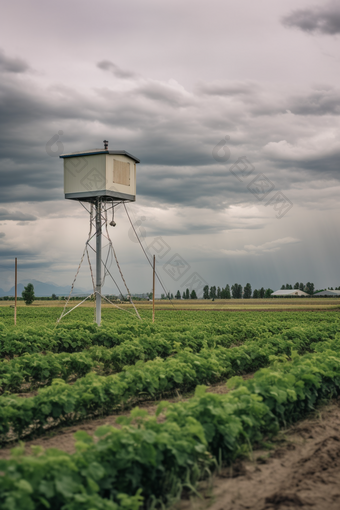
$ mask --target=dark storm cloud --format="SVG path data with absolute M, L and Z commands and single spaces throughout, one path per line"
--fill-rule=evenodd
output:
M 229 96 L 248 95 L 253 96 L 255 91 L 256 93 L 259 89 L 258 84 L 252 83 L 203 83 L 198 86 L 198 91 L 205 95 L 218 96 Z
M 339 167 L 340 157 L 340 150 L 334 152 L 331 154 L 324 155 L 322 156 L 308 155 L 298 158 L 290 157 L 285 158 L 282 156 L 272 159 L 275 163 L 275 168 L 286 171 L 283 179 L 287 179 L 288 171 L 290 171 L 291 179 L 291 183 L 295 184 L 299 182 L 317 178 L 324 179 L 327 177 L 332 177 L 340 180 L 340 171 Z M 282 183 L 282 177 L 281 180 L 281 185 Z
M 14 249 L 10 247 L 5 246 L 1 246 L 0 249 L 0 258 L 3 262 L 4 259 L 9 259 L 9 258 L 13 259 L 13 257 L 22 257 L 26 259 L 37 259 L 39 255 L 35 256 L 35 250 L 33 247 L 30 249 L 24 249 L 20 248 Z
M 221 165 L 217 167 L 212 164 L 211 167 L 204 167 L 199 170 L 194 168 L 187 169 L 183 169 L 172 167 L 163 171 L 156 167 L 149 167 L 144 174 L 140 173 L 138 181 L 138 193 L 151 200 L 156 199 L 161 203 L 182 206 L 192 206 L 199 209 L 207 208 L 212 209 L 223 209 L 233 205 L 245 202 L 254 197 L 250 195 L 245 183 L 240 183 L 234 175 L 230 173 L 229 168 L 231 164 L 225 167 Z
M 162 103 L 165 103 L 173 107 L 189 106 L 193 101 L 190 100 L 189 95 L 183 94 L 183 91 L 174 89 L 174 88 L 165 84 L 155 82 L 151 82 L 137 88 L 136 91 L 139 94 L 148 99 Z
M 18 246 L 15 247 L 11 246 L 5 242 L 1 242 L 0 247 L 0 270 L 12 270 L 14 265 L 14 259 L 16 256 L 19 260 L 19 266 L 20 272 L 22 269 L 39 268 L 48 268 L 54 264 L 49 260 L 44 261 L 44 255 L 41 251 L 37 250 L 36 244 L 31 244 L 30 248 L 22 248 Z
M 1 259 L 0 264 L 0 271 L 13 271 L 13 258 L 16 257 L 21 258 L 20 265 L 20 271 L 27 269 L 34 269 L 38 270 L 51 268 L 52 264 L 50 262 L 38 261 L 27 261 L 27 252 L 21 252 L 17 250 L 13 250 L 10 252 L 8 252 L 8 260 L 4 260 L 4 255 L 0 249 L 0 255 Z
M 203 95 L 204 101 L 212 100 L 219 101 L 219 104 L 224 106 L 226 116 L 230 117 L 230 110 L 237 112 L 238 124 L 240 118 L 248 115 L 261 116 L 280 114 L 287 112 L 281 97 L 273 97 L 257 82 L 247 81 L 241 82 L 232 81 L 226 82 L 202 83 L 197 87 L 197 94 L 200 99 Z M 216 115 L 213 120 L 216 124 Z
M 251 225 L 247 222 L 240 224 L 230 220 L 222 224 L 213 224 L 210 220 L 209 224 L 203 224 L 185 223 L 181 225 L 181 229 L 177 224 L 172 227 L 161 225 L 158 228 L 154 227 L 147 230 L 148 237 L 153 238 L 159 236 L 176 236 L 181 235 L 186 236 L 190 233 L 199 235 L 204 234 L 208 234 L 208 235 L 221 233 L 221 232 L 234 230 L 236 228 L 242 230 L 259 230 L 264 227 L 264 223 Z M 253 215 L 250 219 L 254 219 Z
M 87 101 L 72 90 L 61 87 L 56 87 L 45 89 L 38 87 L 34 82 L 22 81 L 0 74 L 1 83 L 0 90 L 0 130 L 2 134 L 0 141 L 0 173 L 1 177 L 0 198 L 1 202 L 22 201 L 37 201 L 58 199 L 62 198 L 62 166 L 58 157 L 52 157 L 48 154 L 47 145 L 56 132 L 73 121 L 79 122 L 79 118 L 85 118 L 90 121 L 97 119 L 95 109 L 90 100 Z
M 22 73 L 26 72 L 30 70 L 30 67 L 23 59 L 19 58 L 15 58 L 6 56 L 2 50 L 0 50 L 0 70 L 3 71 L 11 73 Z
M 231 176 L 228 168 L 238 157 L 247 155 L 253 163 L 260 158 L 260 149 L 270 141 L 282 139 L 279 131 L 286 109 L 301 116 L 314 115 L 339 114 L 339 94 L 332 89 L 309 92 L 304 96 L 287 99 L 264 90 L 256 83 L 244 82 L 202 83 L 195 92 L 189 92 L 175 81 L 163 82 L 137 78 L 123 90 L 105 88 L 96 90 L 86 96 L 62 85 L 45 89 L 32 80 L 23 82 L 14 75 L 2 75 L 0 98 L 0 128 L 3 133 L 0 143 L 0 172 L 1 178 L 0 199 L 3 203 L 58 200 L 63 199 L 62 179 L 63 175 L 61 159 L 50 155 L 46 147 L 55 134 L 62 131 L 60 141 L 63 152 L 99 147 L 105 137 L 110 141 L 110 148 L 127 149 L 143 162 L 138 168 L 138 195 L 156 203 L 188 205 L 218 209 L 248 201 L 252 198 L 244 185 Z M 212 150 L 225 134 L 230 134 L 229 146 L 231 155 L 227 165 L 217 164 L 212 155 Z M 284 169 L 278 157 L 269 157 L 272 172 L 281 167 L 280 181 L 284 182 L 287 170 L 294 167 L 306 169 L 305 161 L 284 162 Z M 111 71 L 117 67 L 108 61 L 102 61 L 97 67 Z M 323 171 L 323 159 L 331 156 L 327 154 L 314 163 Z M 262 115 L 268 118 L 259 130 L 257 119 Z M 257 167 L 265 170 L 266 162 L 262 160 Z M 19 216 L 16 221 L 34 221 Z M 294 128 L 290 135 L 294 143 Z M 125 77 L 133 75 L 126 72 Z
M 56 86 L 45 89 L 36 86 L 35 82 L 21 81 L 16 80 L 13 76 L 6 80 L 3 75 L 0 92 L 0 107 L 1 111 L 0 122 L 0 127 L 7 128 L 7 133 L 12 126 L 20 131 L 20 126 L 44 121 L 51 123 L 57 120 L 88 119 L 96 119 L 95 106 L 90 99 L 86 99 L 71 89 L 60 86 Z
M 62 198 L 62 183 L 63 179 L 61 167 L 59 161 L 49 156 L 41 150 L 40 151 L 35 148 L 26 147 L 26 154 L 24 148 L 17 152 L 15 143 L 9 140 L 6 152 L 12 151 L 11 158 L 0 158 L 0 177 L 1 181 L 0 192 L 0 202 L 4 203 L 54 200 Z M 25 219 L 22 217 L 18 218 L 16 218 L 20 221 Z M 6 144 L 3 140 L 1 144 Z
M 0 210 L 0 221 L 19 221 L 21 222 L 34 221 L 38 219 L 34 216 L 20 211 L 10 211 L 6 209 L 2 208 Z
M 313 34 L 313 33 L 317 33 L 331 35 L 340 34 L 340 7 L 338 2 L 332 2 L 321 7 L 313 7 L 305 9 L 295 10 L 281 20 L 286 27 L 291 27 L 298 28 L 305 32 Z
M 3 204 L 8 203 L 14 203 L 16 204 L 24 201 L 27 202 L 44 202 L 49 201 L 60 200 L 64 198 L 63 191 L 61 187 L 62 183 L 62 177 L 60 180 L 60 187 L 56 189 L 50 189 L 49 190 L 47 180 L 46 185 L 47 189 L 41 189 L 41 184 L 39 183 L 37 187 L 29 186 L 22 186 L 12 187 L 8 186 L 5 188 L 0 188 L 0 200 Z M 22 219 L 17 221 L 23 221 Z M 26 178 L 29 179 L 29 176 Z M 1 169 L 0 174 L 1 176 Z
M 137 75 L 134 73 L 127 70 L 124 70 L 112 62 L 107 60 L 104 60 L 98 63 L 97 62 L 97 67 L 100 69 L 111 72 L 112 74 L 118 78 L 127 79 L 135 78 Z
M 325 90 L 315 91 L 304 96 L 296 97 L 291 99 L 286 107 L 293 113 L 299 115 L 340 115 L 340 91 L 332 89 L 330 90 Z

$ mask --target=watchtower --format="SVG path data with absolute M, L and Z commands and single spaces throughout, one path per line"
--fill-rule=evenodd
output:
M 65 199 L 76 200 L 83 202 L 88 202 L 95 206 L 96 250 L 96 321 L 99 326 L 101 322 L 101 299 L 102 277 L 101 273 L 102 259 L 102 227 L 105 222 L 108 206 L 114 210 L 115 205 L 122 202 L 136 201 L 136 164 L 141 161 L 124 150 L 108 150 L 108 142 L 104 139 L 104 149 L 97 149 L 63 154 L 59 157 L 64 160 L 64 187 Z M 113 218 L 110 225 L 115 226 Z

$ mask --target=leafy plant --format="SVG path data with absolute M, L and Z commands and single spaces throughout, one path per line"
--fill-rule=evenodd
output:
M 29 283 L 24 289 L 22 292 L 22 296 L 24 300 L 26 305 L 29 305 L 33 303 L 35 299 L 34 288 L 33 284 Z

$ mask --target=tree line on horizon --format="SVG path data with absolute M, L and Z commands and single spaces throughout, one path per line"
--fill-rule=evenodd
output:
M 254 299 L 263 298 L 269 298 L 274 291 L 269 288 L 265 289 L 264 287 L 257 289 L 252 290 L 251 284 L 247 283 L 243 288 L 241 284 L 236 283 L 232 285 L 227 284 L 225 288 L 222 288 L 214 286 L 210 287 L 206 285 L 203 290 L 203 298 L 215 300 L 216 299 L 245 299 L 256 298 Z
M 244 288 L 239 284 L 235 283 L 230 287 L 228 283 L 225 288 L 221 287 L 211 286 L 206 285 L 203 289 L 203 299 L 212 299 L 213 301 L 216 299 L 251 299 L 266 299 L 270 298 L 274 291 L 271 289 L 262 287 L 253 291 L 250 283 L 247 283 Z M 311 296 L 316 293 L 326 289 L 315 290 L 314 283 L 308 282 L 305 284 L 297 282 L 293 286 L 290 284 L 283 284 L 280 290 L 301 290 Z M 33 284 L 29 283 L 24 289 L 22 293 L 22 297 L 18 297 L 19 300 L 23 299 L 27 305 L 32 304 L 36 298 Z M 189 287 L 181 294 L 179 289 L 175 295 L 175 299 L 198 299 L 195 289 L 190 292 Z M 51 299 L 51 300 L 66 299 L 63 297 L 59 297 L 52 293 L 52 297 L 40 298 L 38 299 Z M 161 299 L 174 299 L 173 294 L 169 292 L 167 295 L 163 294 L 161 295 Z M 0 300 L 14 300 L 14 297 L 4 296 Z M 340 290 L 340 286 L 338 287 L 328 287 L 328 290 Z M 149 299 L 152 299 L 152 293 L 148 293 Z M 76 300 L 78 297 L 72 297 L 71 300 Z
M 299 290 L 305 292 L 310 295 L 314 295 L 315 289 L 314 283 L 308 282 L 305 284 L 297 282 L 293 286 L 289 284 L 283 285 L 282 285 L 280 290 Z
M 242 299 L 268 299 L 274 291 L 269 288 L 265 289 L 264 287 L 252 290 L 251 284 L 247 283 L 243 288 L 241 284 L 236 283 L 232 285 L 227 284 L 225 288 L 221 287 L 211 286 L 206 285 L 203 289 L 203 299 Z M 328 289 L 323 289 L 315 290 L 315 285 L 311 282 L 307 282 L 306 284 L 297 282 L 293 286 L 290 284 L 283 284 L 280 290 L 292 290 L 296 289 L 305 292 L 311 296 L 317 292 Z M 182 295 L 179 289 L 175 295 L 175 299 L 197 299 L 197 295 L 195 290 L 191 291 L 187 288 Z M 338 287 L 329 287 L 328 290 L 340 290 L 340 286 Z
M 210 288 L 207 284 L 203 289 L 203 299 L 213 299 L 211 300 L 220 299 L 238 299 L 245 298 L 243 299 L 258 298 L 269 298 L 274 291 L 270 288 L 266 289 L 262 288 L 257 290 L 256 288 L 253 292 L 250 283 L 247 283 L 243 289 L 242 285 L 236 283 L 232 285 L 227 284 L 225 288 L 221 287 L 211 286 Z M 177 299 L 197 299 L 197 294 L 195 290 L 189 291 L 188 287 L 181 296 L 179 289 L 174 297 Z

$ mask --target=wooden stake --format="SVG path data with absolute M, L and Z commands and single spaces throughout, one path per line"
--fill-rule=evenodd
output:
M 155 320 L 155 264 L 156 266 L 155 259 L 155 255 L 153 255 L 153 305 L 152 322 L 156 321 Z
M 15 300 L 14 317 L 14 325 L 16 325 L 17 313 L 17 258 L 15 258 Z

